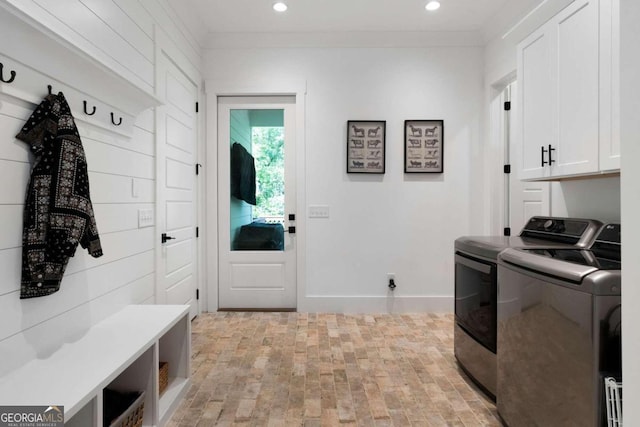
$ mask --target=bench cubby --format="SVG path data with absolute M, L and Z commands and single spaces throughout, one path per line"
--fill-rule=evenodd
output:
M 102 427 L 103 405 L 103 390 L 109 388 L 121 391 L 145 391 L 144 426 L 161 426 L 166 423 L 188 389 L 190 366 L 190 322 L 188 306 L 163 305 L 130 305 L 88 329 L 86 333 L 72 342 L 68 342 L 44 358 L 31 360 L 0 378 L 0 401 L 5 405 L 64 405 L 66 426 Z M 169 387 L 160 397 L 158 387 L 158 367 L 160 360 L 169 362 Z

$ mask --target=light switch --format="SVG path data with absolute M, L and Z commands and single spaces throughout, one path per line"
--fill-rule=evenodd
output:
M 329 206 L 327 205 L 310 205 L 308 209 L 308 214 L 309 218 L 329 218 Z
M 135 178 L 132 178 L 131 185 L 131 189 L 132 197 L 134 198 L 138 198 L 138 187 L 137 182 Z
M 154 209 L 138 209 L 138 228 L 143 228 L 152 226 L 155 224 L 154 215 Z

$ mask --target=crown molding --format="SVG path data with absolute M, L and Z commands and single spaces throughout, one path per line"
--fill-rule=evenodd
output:
M 480 31 L 457 32 L 442 32 L 438 31 L 426 32 L 299 32 L 277 33 L 209 33 L 204 45 L 204 49 L 226 49 L 233 48 L 237 49 L 258 48 L 383 48 L 461 46 L 484 46 L 484 40 Z

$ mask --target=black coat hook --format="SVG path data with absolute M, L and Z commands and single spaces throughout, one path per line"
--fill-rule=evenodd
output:
M 88 112 L 87 107 L 87 102 L 85 99 L 83 102 L 84 112 L 86 115 L 90 115 L 90 116 L 95 114 L 96 112 L 96 106 L 93 106 L 92 109 L 92 113 Z
M 114 114 L 115 113 L 111 112 L 111 120 L 113 125 L 118 126 L 122 124 L 122 117 L 120 117 L 118 123 L 115 122 Z
M 4 66 L 1 62 L 0 65 L 0 80 L 5 83 L 9 83 L 13 82 L 16 76 L 16 72 L 13 70 L 10 71 L 10 75 L 11 77 L 7 80 L 5 80 L 3 72 L 3 68 Z
M 52 95 L 52 87 L 51 85 L 47 85 L 48 90 L 48 94 L 51 95 Z M 62 92 L 58 92 L 58 95 L 61 96 L 64 94 Z

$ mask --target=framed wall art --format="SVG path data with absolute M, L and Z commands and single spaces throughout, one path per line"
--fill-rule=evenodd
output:
M 405 139 L 404 142 L 404 173 L 443 173 L 444 127 L 443 120 L 406 120 L 404 130 Z
M 347 121 L 347 173 L 360 173 L 385 174 L 385 153 L 386 145 L 385 141 L 386 125 L 386 121 Z

